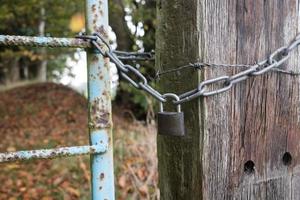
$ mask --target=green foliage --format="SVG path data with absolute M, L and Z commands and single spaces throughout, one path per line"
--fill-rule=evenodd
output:
M 138 51 L 142 50 L 147 51 L 151 51 L 155 49 L 155 37 L 156 15 L 156 0 L 127 0 L 122 3 L 123 8 L 126 12 L 122 13 L 126 15 L 122 18 L 128 17 L 132 20 L 123 22 L 127 24 L 125 25 L 135 26 L 135 30 L 139 29 L 139 31 L 132 32 L 131 30 L 127 37 L 127 38 L 122 37 L 123 40 L 126 39 L 130 45 L 128 49 L 119 49 L 121 50 L 134 51 Z M 130 103 L 138 107 L 143 112 L 135 112 L 136 115 L 139 116 L 143 115 L 153 109 L 153 104 L 150 96 L 126 83 L 125 84 L 121 83 L 121 87 L 118 94 L 123 97 L 123 102 L 126 104 Z M 149 80 L 155 76 L 154 62 L 140 62 L 141 67 L 139 68 L 142 72 L 147 78 Z M 118 1 L 110 1 L 110 12 L 118 12 L 121 16 L 122 12 L 117 4 Z M 117 39 L 122 34 L 120 30 L 114 30 L 117 35 Z M 110 21 L 111 24 L 115 23 L 114 21 Z M 128 63 L 130 64 L 135 65 L 135 63 Z M 124 99 L 125 95 L 128 99 Z M 126 95 L 127 92 L 131 95 Z M 156 83 L 150 83 L 153 85 Z M 121 30 L 124 32 L 125 30 Z
M 45 36 L 51 36 L 64 37 L 73 36 L 77 33 L 72 33 L 69 28 L 70 19 L 75 14 L 79 12 L 83 13 L 84 1 L 80 0 L 65 0 L 61 1 L 41 0 L 28 0 L 24 1 L 16 0 L 1 0 L 0 9 L 0 33 L 10 35 L 21 35 L 34 36 L 39 35 L 39 25 L 42 19 L 45 23 Z M 65 49 L 47 50 L 47 57 L 43 56 L 44 57 L 39 56 L 41 53 L 39 48 L 16 47 L 8 48 L 1 47 L 0 50 L 0 63 L 14 58 L 15 56 L 27 61 L 27 64 L 34 68 L 39 64 L 35 58 L 39 60 L 47 59 L 49 63 L 48 66 L 48 78 L 53 78 L 53 72 L 60 72 L 60 74 L 56 74 L 56 78 L 61 74 L 65 65 L 64 61 L 67 56 L 71 56 L 75 50 L 73 49 Z M 9 51 L 14 53 L 14 57 L 7 56 Z M 45 15 L 41 16 L 41 9 L 45 8 Z M 24 52 L 30 52 L 25 55 Z
M 84 5 L 85 1 L 79 0 L 65 0 L 61 1 L 41 0 L 28 0 L 24 1 L 16 0 L 1 0 L 0 9 L 0 33 L 12 35 L 27 35 L 31 36 L 40 34 L 38 28 L 41 20 L 45 21 L 45 36 L 72 37 L 77 34 L 71 31 L 69 27 L 70 20 L 73 15 L 84 12 Z M 127 43 L 127 45 L 123 45 L 121 50 L 132 51 L 137 51 L 142 49 L 149 51 L 155 49 L 155 35 L 156 17 L 155 0 L 109 0 L 109 10 L 111 14 L 116 13 L 117 17 L 111 17 L 110 24 L 118 26 L 121 20 L 124 26 L 119 30 L 114 30 L 123 43 Z M 0 65 L 5 62 L 7 67 L 10 64 L 7 61 L 16 57 L 20 58 L 26 63 L 34 68 L 38 65 L 38 61 L 48 59 L 48 79 L 58 79 L 66 67 L 65 62 L 66 58 L 72 56 L 75 50 L 71 49 L 63 49 L 47 50 L 47 57 L 41 55 L 40 48 L 34 48 L 14 47 L 8 49 L 0 48 Z M 152 104 L 149 98 L 145 93 L 137 90 L 128 84 L 122 84 L 118 94 L 124 96 L 125 93 L 130 92 L 129 98 L 129 102 L 141 108 L 145 111 L 152 109 Z M 144 74 L 149 75 L 147 78 L 154 77 L 155 73 L 154 66 L 154 62 L 141 62 L 141 69 Z M 128 24 L 125 20 L 125 16 L 131 17 L 131 23 L 141 31 L 142 30 L 144 34 L 129 31 Z M 45 16 L 41 19 L 41 8 L 45 8 Z M 123 38 L 124 32 L 128 33 Z M 136 63 L 128 63 L 134 65 Z
M 38 24 L 41 19 L 40 10 L 43 7 L 46 11 L 44 18 L 46 25 L 46 31 L 45 31 L 47 35 L 64 37 L 65 36 L 71 36 L 75 35 L 68 29 L 71 16 L 78 12 L 83 12 L 84 5 L 84 1 L 80 0 L 65 0 L 61 1 L 41 0 L 28 0 L 24 1 L 14 0 L 1 0 L 0 11 L 0 28 L 1 34 L 22 35 L 38 35 Z
M 127 85 L 129 84 L 122 82 L 120 85 L 120 89 L 126 92 L 126 93 L 130 94 L 129 97 L 134 104 L 137 105 L 143 109 L 143 111 L 145 111 L 149 108 L 148 107 L 147 97 L 144 92 L 133 87 Z M 143 114 L 141 113 L 136 113 L 139 114 Z
M 65 55 L 60 55 L 62 56 L 57 56 L 56 59 L 52 59 L 48 61 L 47 74 L 48 81 L 49 80 L 60 80 L 61 77 L 60 77 L 68 66 L 65 65 L 67 58 L 67 56 Z M 69 75 L 72 76 L 71 72 Z
M 156 17 L 156 1 L 154 0 L 150 0 L 142 1 L 144 0 L 139 1 L 133 0 L 129 0 L 127 5 L 132 11 L 132 20 L 135 25 L 137 26 L 140 21 L 143 25 L 143 29 L 145 33 L 143 36 L 138 36 L 138 35 L 134 38 L 137 40 L 142 40 L 143 42 L 143 46 L 145 49 L 145 51 L 150 51 L 154 49 L 155 49 L 155 37 Z

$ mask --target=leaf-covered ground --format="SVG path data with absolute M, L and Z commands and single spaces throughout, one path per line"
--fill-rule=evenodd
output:
M 67 87 L 52 83 L 45 83 L 21 87 L 0 93 L 0 152 L 30 149 L 51 148 L 66 146 L 84 145 L 88 143 L 87 120 L 87 102 L 84 97 Z M 0 164 L 0 199 L 7 200 L 26 199 L 24 200 L 35 199 L 49 200 L 56 199 L 90 199 L 90 181 L 89 156 L 79 156 L 81 157 L 61 158 L 50 160 L 36 160 L 6 164 Z M 116 193 L 118 199 L 158 199 L 157 180 L 157 168 L 155 138 L 155 128 L 151 125 L 146 126 L 134 119 L 129 111 L 123 111 L 120 107 L 116 107 L 113 117 L 114 125 L 114 152 Z

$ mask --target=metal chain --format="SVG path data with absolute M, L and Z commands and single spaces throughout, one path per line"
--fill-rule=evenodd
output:
M 120 75 L 137 89 L 140 89 L 148 93 L 159 101 L 161 102 L 165 102 L 167 101 L 165 97 L 151 86 L 149 85 L 147 80 L 145 76 L 135 68 L 131 65 L 125 64 L 120 60 L 116 54 L 112 49 L 108 43 L 104 38 L 103 36 L 97 33 L 94 33 L 93 36 L 80 36 L 80 38 L 87 39 L 89 39 L 91 42 L 101 54 L 105 57 L 109 57 L 111 62 L 114 63 L 120 72 Z
M 132 61 L 147 61 L 145 60 L 153 61 L 154 59 L 154 51 L 148 52 L 129 52 L 116 50 L 112 50 L 108 42 L 104 41 L 103 41 L 108 48 L 109 46 L 110 51 L 112 51 L 115 55 L 116 53 L 117 58 L 121 60 Z M 91 36 L 87 35 L 82 35 L 76 36 L 76 38 L 86 40 L 92 40 L 96 41 L 99 34 Z
M 245 80 L 252 76 L 259 76 L 271 70 L 275 70 L 281 73 L 296 75 L 300 75 L 300 73 L 290 71 L 286 71 L 278 68 L 280 66 L 290 57 L 290 52 L 296 49 L 300 43 L 300 34 L 287 46 L 284 46 L 279 48 L 269 55 L 267 59 L 261 61 L 253 65 L 244 65 L 236 64 L 232 65 L 228 64 L 199 63 L 191 63 L 173 70 L 166 71 L 158 74 L 169 73 L 188 68 L 193 67 L 198 69 L 204 66 L 209 67 L 214 67 L 218 66 L 223 67 L 247 67 L 247 69 L 231 76 L 222 76 L 210 79 L 200 82 L 198 86 L 194 89 L 179 95 L 173 102 L 176 105 L 184 103 L 196 98 L 201 97 L 210 96 L 222 93 L 232 88 L 233 85 Z M 130 65 L 126 65 L 117 57 L 122 54 L 131 56 L 135 53 L 119 52 L 121 51 L 114 52 L 104 38 L 100 34 L 96 33 L 91 36 L 80 36 L 80 38 L 89 39 L 91 42 L 102 55 L 109 58 L 116 65 L 120 72 L 121 76 L 135 87 L 145 91 L 161 102 L 166 102 L 167 100 L 165 94 L 161 94 L 148 84 L 146 77 L 134 67 Z M 209 89 L 208 86 L 216 86 L 211 88 L 217 88 L 215 89 Z
M 233 85 L 240 82 L 245 80 L 252 76 L 256 76 L 261 75 L 283 64 L 290 56 L 290 52 L 296 48 L 300 43 L 300 35 L 298 35 L 288 46 L 284 46 L 279 48 L 269 55 L 268 59 L 261 61 L 258 63 L 249 67 L 249 68 L 234 75 L 230 76 L 223 76 L 206 80 L 200 83 L 196 89 L 187 92 L 179 95 L 180 99 L 179 101 L 175 101 L 174 104 L 180 104 L 191 100 L 201 96 L 209 96 L 218 94 L 226 91 L 232 88 Z M 206 87 L 210 85 L 216 85 L 217 89 L 210 90 Z
M 116 51 L 113 51 L 117 56 L 120 60 L 137 60 L 141 61 L 142 60 L 152 60 L 150 61 L 154 60 L 154 51 L 148 52 L 130 52 L 120 51 L 114 50 Z

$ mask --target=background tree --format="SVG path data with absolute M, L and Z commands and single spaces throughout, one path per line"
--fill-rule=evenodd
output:
M 79 0 L 67 0 L 54 2 L 49 0 L 45 0 L 41 1 L 37 0 L 20 1 L 16 0 L 2 0 L 0 7 L 0 30 L 1 34 L 16 35 L 26 35 L 31 36 L 35 35 L 56 36 L 65 37 L 73 35 L 75 34 L 70 31 L 69 26 L 71 16 L 78 12 L 83 12 L 84 2 Z M 19 81 L 21 79 L 30 79 L 38 77 L 38 80 L 45 81 L 46 77 L 50 79 L 58 75 L 60 75 L 65 67 L 65 61 L 67 57 L 72 56 L 74 50 L 68 49 L 53 50 L 49 49 L 46 57 L 45 50 L 38 48 L 30 48 L 20 47 L 8 48 L 0 47 L 0 79 L 2 82 L 7 84 Z M 50 68 L 46 67 L 50 65 L 52 66 Z M 69 7 L 66 9 L 66 4 Z
M 118 49 L 128 51 L 151 51 L 155 49 L 155 38 L 156 16 L 156 0 L 128 0 L 124 1 L 118 0 L 109 1 L 110 5 L 110 25 L 117 36 Z M 126 83 L 121 82 L 119 92 L 118 90 L 117 102 L 124 105 L 133 110 L 136 116 L 149 119 L 153 118 L 153 99 L 141 91 L 137 90 Z M 150 84 L 155 84 L 154 79 L 155 75 L 154 62 L 150 61 L 134 63 L 129 63 L 140 69 L 146 76 L 150 80 Z
M 29 0 L 25 1 L 11 0 L 2 0 L 0 7 L 0 33 L 11 35 L 25 35 L 32 36 L 39 35 L 63 37 L 73 37 L 80 31 L 80 27 L 85 27 L 82 24 L 84 13 L 84 1 L 76 0 L 53 1 L 47 0 Z M 39 81 L 43 81 L 55 79 L 59 79 L 66 68 L 66 59 L 74 55 L 74 49 L 64 49 L 34 48 L 18 47 L 8 48 L 0 47 L 0 83 L 8 85 L 23 80 L 30 80 L 35 79 Z M 150 0 L 146 1 L 142 0 L 113 0 L 108 2 L 110 3 L 110 24 L 117 37 L 118 50 L 131 51 L 152 51 L 155 47 L 155 28 L 156 24 L 155 9 L 155 0 Z M 126 83 L 121 82 L 118 93 L 117 102 L 121 104 L 126 105 L 140 117 L 152 116 L 152 104 L 152 98 L 133 88 Z M 154 66 L 154 62 L 148 62 L 130 63 L 141 70 L 145 74 L 149 80 L 153 79 L 155 73 Z

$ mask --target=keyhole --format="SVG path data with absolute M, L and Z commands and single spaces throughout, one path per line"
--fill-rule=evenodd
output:
M 285 152 L 283 155 L 282 160 L 283 164 L 287 166 L 291 164 L 292 160 L 292 157 L 290 153 L 289 152 Z
M 248 160 L 244 165 L 244 171 L 246 174 L 250 174 L 254 173 L 255 169 L 255 165 L 253 161 L 252 160 Z

